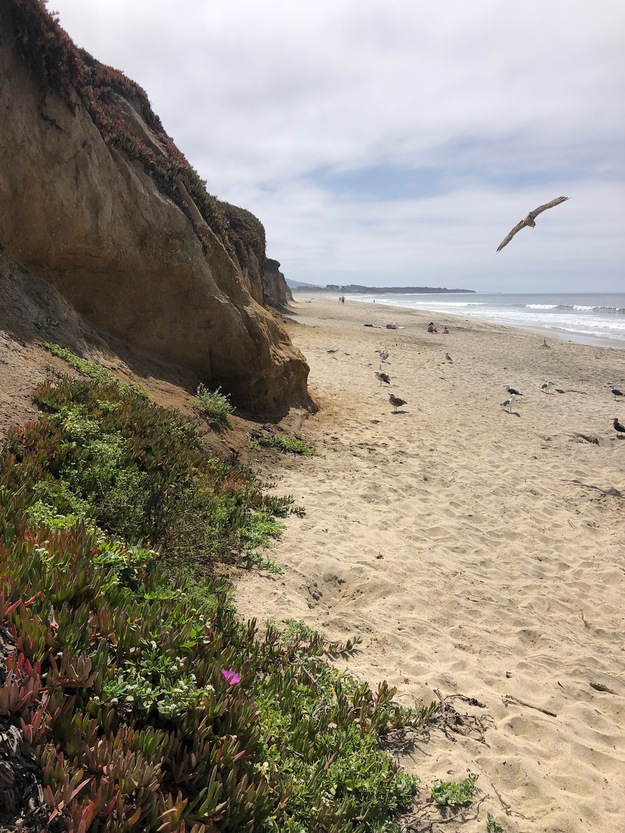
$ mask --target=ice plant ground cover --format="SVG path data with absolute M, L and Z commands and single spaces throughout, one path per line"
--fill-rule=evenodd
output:
M 375 691 L 333 669 L 330 658 L 354 645 L 325 645 L 318 635 L 298 623 L 270 624 L 259 633 L 254 622 L 240 623 L 231 604 L 223 564 L 246 563 L 247 541 L 259 545 L 255 519 L 286 514 L 290 500 L 265 497 L 251 473 L 207 456 L 191 424 L 120 385 L 58 377 L 39 386 L 34 396 L 42 411 L 39 421 L 10 432 L 0 457 L 0 621 L 9 651 L 0 661 L 0 725 L 19 728 L 34 751 L 32 771 L 43 786 L 42 799 L 21 812 L 33 829 L 94 833 L 134 829 L 158 833 L 228 831 L 361 833 L 397 831 L 396 815 L 409 806 L 416 785 L 380 747 L 380 737 L 393 728 L 422 720 L 424 714 L 402 710 L 392 700 L 394 690 L 383 684 Z

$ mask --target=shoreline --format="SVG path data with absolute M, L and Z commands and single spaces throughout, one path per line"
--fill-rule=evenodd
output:
M 535 324 L 527 325 L 520 323 L 501 322 L 472 315 L 468 317 L 459 312 L 447 312 L 443 316 L 447 319 L 461 319 L 466 322 L 477 321 L 495 326 L 507 327 L 514 330 L 518 329 L 530 331 L 548 336 L 554 336 L 562 341 L 573 343 L 621 350 L 625 350 L 625 339 L 612 338 L 571 332 L 565 329 L 552 326 L 542 326 Z M 443 315 L 439 310 L 429 310 L 424 307 L 414 308 L 399 306 L 389 303 L 381 303 L 380 306 L 390 309 L 400 310 L 406 312 L 421 312 L 430 317 Z M 312 294 L 301 290 L 292 290 L 295 303 L 307 303 Z M 346 295 L 346 301 L 366 305 L 374 305 L 374 301 L 364 300 L 360 298 Z M 312 295 L 328 301 L 336 300 L 337 296 L 329 292 L 319 292 Z
M 302 620 L 329 639 L 361 638 L 359 648 L 338 666 L 375 687 L 381 679 L 398 688 L 395 700 L 406 706 L 448 696 L 476 698 L 483 708 L 452 700 L 457 709 L 486 721 L 484 740 L 432 730 L 430 740 L 397 757 L 404 768 L 420 777 L 423 797 L 436 780 L 463 780 L 469 771 L 479 774 L 481 830 L 489 811 L 508 833 L 609 833 L 622 826 L 621 794 L 625 788 L 625 736 L 622 723 L 625 689 L 625 611 L 624 443 L 611 428 L 614 415 L 625 421 L 625 403 L 614 401 L 606 385 L 625 383 L 620 352 L 545 338 L 543 333 L 456 317 L 449 335 L 425 333 L 431 313 L 382 305 L 342 304 L 330 295 L 292 304 L 285 327 L 310 364 L 310 392 L 321 408 L 315 415 L 295 410 L 280 426 L 318 449 L 322 456 L 305 460 L 285 455 L 269 462 L 265 473 L 276 494 L 290 494 L 306 514 L 289 518 L 282 538 L 268 555 L 283 569 L 283 575 L 243 575 L 236 589 L 236 606 L 243 618 Z M 380 348 L 389 349 L 389 361 L 381 366 L 391 379 L 390 389 L 376 379 Z M 524 393 L 509 411 L 501 407 L 507 383 Z M 543 394 L 539 385 L 549 378 L 562 393 Z M 407 400 L 394 414 L 388 392 Z

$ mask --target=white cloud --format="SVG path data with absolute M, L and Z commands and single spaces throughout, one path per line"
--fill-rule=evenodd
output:
M 554 288 L 592 268 L 592 288 L 622 289 L 625 255 L 622 231 L 625 205 L 625 94 L 625 7 L 620 0 L 530 0 L 518 5 L 492 0 L 424 2 L 417 0 L 318 0 L 313 4 L 287 0 L 133 0 L 54 0 L 62 23 L 74 40 L 100 60 L 120 68 L 144 87 L 167 130 L 216 195 L 254 211 L 266 226 L 270 255 L 280 260 L 288 277 L 327 283 L 339 274 L 363 274 L 363 283 L 411 283 L 416 274 L 432 275 L 435 284 L 498 288 L 508 274 L 512 289 Z M 357 171 L 384 165 L 409 170 L 432 168 L 448 173 L 444 194 L 377 199 L 331 189 L 332 179 L 314 178 L 315 171 Z M 506 230 L 530 208 L 563 192 L 572 199 L 539 224 L 505 261 L 491 256 Z

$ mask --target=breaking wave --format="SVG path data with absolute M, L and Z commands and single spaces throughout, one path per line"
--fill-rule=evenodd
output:
M 587 312 L 595 312 L 621 314 L 625 314 L 625 307 L 619 307 L 596 305 L 558 304 L 539 304 L 533 303 L 524 305 L 526 309 L 545 310 L 569 310 Z

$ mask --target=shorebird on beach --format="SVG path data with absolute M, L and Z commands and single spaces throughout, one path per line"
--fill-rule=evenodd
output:
M 449 353 L 446 353 L 445 356 L 446 360 L 451 363 L 453 363 L 452 357 L 451 357 Z
M 613 422 L 613 426 L 616 432 L 617 432 L 617 436 L 621 434 L 625 435 L 625 426 L 622 425 L 618 420 L 618 418 L 614 418 Z
M 504 388 L 510 395 L 515 396 L 521 396 L 524 395 L 517 390 L 509 385 L 505 385 Z
M 387 384 L 387 385 L 391 383 L 390 377 L 385 373 L 381 371 L 376 371 L 375 374 L 376 377 L 379 381 L 381 386 L 383 384 L 381 383 Z
M 616 401 L 624 396 L 625 396 L 625 394 L 619 389 L 615 388 L 610 382 L 608 386 L 609 387 Z
M 514 403 L 516 399 L 516 394 L 512 393 L 510 397 L 500 404 L 500 405 L 510 413 L 511 412 L 511 408 Z
M 378 353 L 380 358 L 381 362 L 385 362 L 388 360 L 389 356 L 390 355 L 388 350 L 384 349 L 379 349 L 374 352 Z
M 549 394 L 551 389 L 554 385 L 554 382 L 550 381 L 546 381 L 541 385 L 541 389 L 544 393 Z
M 389 400 L 394 410 L 393 412 L 397 412 L 397 409 L 406 404 L 407 402 L 391 393 L 389 395 Z
M 569 197 L 561 196 L 529 212 L 526 217 L 517 224 L 509 233 L 500 244 L 496 251 L 498 252 L 502 250 L 522 228 L 527 227 L 535 228 L 535 218 L 544 211 L 568 200 Z

